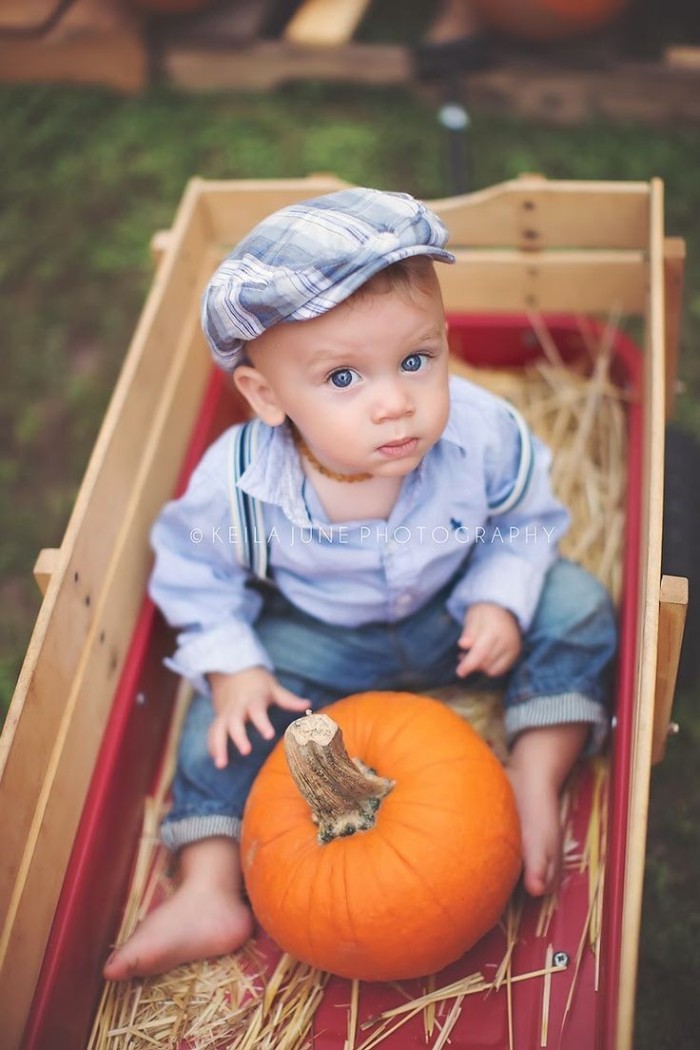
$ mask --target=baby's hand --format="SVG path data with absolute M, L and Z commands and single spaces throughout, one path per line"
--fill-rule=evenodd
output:
M 262 667 L 253 667 L 234 674 L 212 673 L 208 676 L 212 690 L 212 698 L 216 716 L 210 727 L 208 737 L 208 748 L 217 768 L 224 768 L 228 761 L 228 743 L 229 737 L 243 756 L 251 752 L 251 745 L 246 732 L 245 722 L 249 721 L 256 727 L 264 738 L 270 740 L 276 734 L 266 711 L 272 703 L 288 710 L 303 712 L 311 706 L 309 701 L 298 697 L 282 686 L 268 670 Z
M 461 678 L 477 671 L 481 671 L 492 678 L 505 674 L 512 666 L 520 654 L 522 644 L 521 633 L 517 622 L 513 614 L 503 607 L 493 603 L 478 603 L 469 607 L 465 616 L 463 632 L 458 641 L 459 648 L 469 650 L 458 659 L 457 674 Z

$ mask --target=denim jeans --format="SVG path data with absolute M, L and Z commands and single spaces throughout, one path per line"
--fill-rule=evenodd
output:
M 452 583 L 425 606 L 402 621 L 346 628 L 325 624 L 296 609 L 280 593 L 270 593 L 255 628 L 275 667 L 278 680 L 291 691 L 308 700 L 314 711 L 348 694 L 370 690 L 423 692 L 459 681 L 464 685 L 504 688 L 505 729 L 510 742 L 525 729 L 575 722 L 591 724 L 591 745 L 594 750 L 604 738 L 608 722 L 609 676 L 616 643 L 615 614 L 609 597 L 602 585 L 578 565 L 561 559 L 549 571 L 532 624 L 524 637 L 521 656 L 506 676 L 498 680 L 477 674 L 461 680 L 455 674 L 461 627 L 444 608 Z M 253 752 L 243 757 L 230 742 L 228 766 L 217 770 L 207 750 L 207 735 L 214 713 L 210 698 L 200 694 L 193 699 L 183 730 L 173 791 L 173 806 L 162 827 L 163 841 L 172 849 L 216 834 L 238 837 L 244 803 L 260 766 L 297 713 L 271 706 L 268 713 L 277 733 L 275 739 L 266 741 L 250 723 L 247 729 Z

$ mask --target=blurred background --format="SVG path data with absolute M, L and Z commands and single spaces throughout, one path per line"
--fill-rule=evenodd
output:
M 39 548 L 59 545 L 91 449 L 153 273 L 148 241 L 156 230 L 168 227 L 188 178 L 273 178 L 332 172 L 345 180 L 432 198 L 473 190 L 531 171 L 553 178 L 634 180 L 660 176 L 666 184 L 667 234 L 685 237 L 688 250 L 676 422 L 683 432 L 673 437 L 674 469 L 689 494 L 681 503 L 687 571 L 697 579 L 700 557 L 693 547 L 698 518 L 700 404 L 700 6 L 676 0 L 354 0 L 0 0 L 0 516 L 0 722 L 11 697 L 40 602 L 31 571 Z M 700 1023 L 700 904 L 697 891 L 700 855 L 698 627 L 691 594 L 691 622 L 675 716 L 682 730 L 653 774 L 635 1045 L 643 1050 L 697 1047 Z

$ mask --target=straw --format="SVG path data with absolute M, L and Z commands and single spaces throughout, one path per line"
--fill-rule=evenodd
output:
M 357 1032 L 359 997 L 359 989 L 360 985 L 358 980 L 354 979 L 351 983 L 351 998 L 350 1007 L 348 1013 L 348 1032 L 344 1046 L 344 1050 L 355 1050 L 355 1041 Z
M 541 1022 L 540 1045 L 541 1048 L 546 1048 L 548 1044 L 548 1037 L 549 1017 L 551 990 L 551 971 L 553 956 L 553 947 L 551 943 L 547 945 L 545 967 L 548 971 L 545 975 L 543 983 L 543 998 Z

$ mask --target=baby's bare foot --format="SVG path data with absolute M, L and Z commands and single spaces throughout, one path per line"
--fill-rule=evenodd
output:
M 103 974 L 107 980 L 116 981 L 162 973 L 184 963 L 225 954 L 242 946 L 253 933 L 253 920 L 251 912 L 238 895 L 225 888 L 206 886 L 199 883 L 184 882 L 167 901 L 146 917 L 128 940 L 114 951 L 105 964 Z
M 520 819 L 523 844 L 524 882 L 527 891 L 534 896 L 542 896 L 553 891 L 558 884 L 562 861 L 562 833 L 560 817 L 559 796 L 567 778 L 587 740 L 589 728 L 584 722 L 534 728 L 522 732 L 514 744 L 509 760 L 508 771 L 514 791 Z
M 533 896 L 539 897 L 552 892 L 558 884 L 561 866 L 562 850 L 562 835 L 560 819 L 558 792 L 554 786 L 534 778 L 517 769 L 509 769 L 509 774 L 514 791 L 521 824 L 524 870 L 523 879 L 526 890 Z

